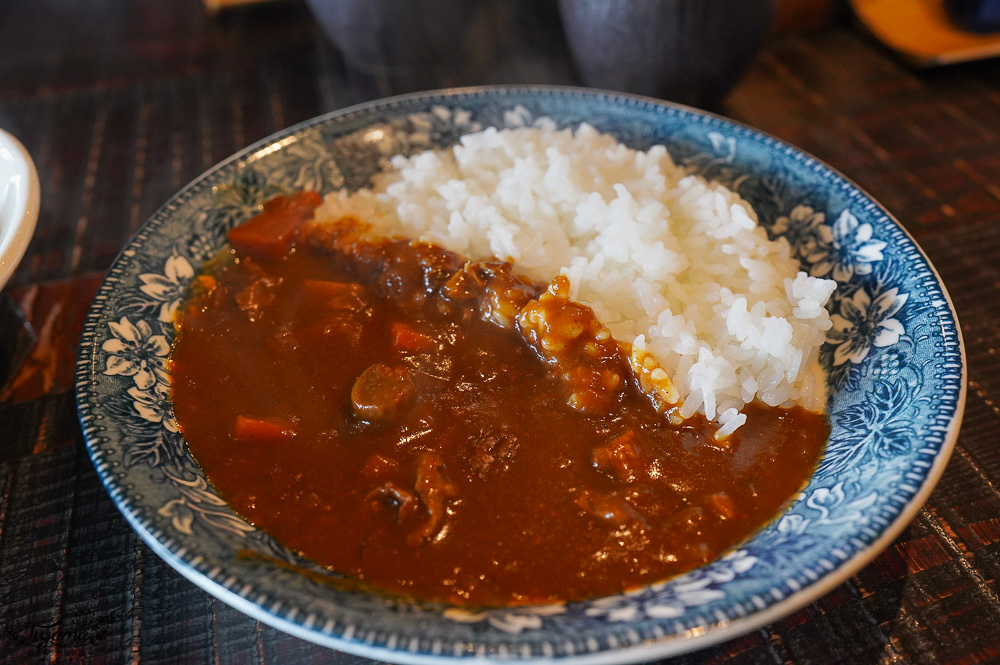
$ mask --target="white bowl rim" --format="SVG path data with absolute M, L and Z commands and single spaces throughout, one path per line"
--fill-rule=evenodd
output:
M 7 195 L 12 197 L 12 218 L 10 225 L 2 218 L 3 210 L 0 210 L 0 288 L 4 287 L 23 257 L 35 229 L 40 207 L 40 187 L 36 167 L 29 153 L 20 141 L 9 133 L 0 128 L 0 188 L 7 188 Z M 5 203 L 4 192 L 0 190 L 0 203 Z

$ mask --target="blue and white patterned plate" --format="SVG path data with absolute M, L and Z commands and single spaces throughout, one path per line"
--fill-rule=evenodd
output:
M 823 164 L 784 143 L 719 117 L 647 99 L 578 89 L 531 87 L 473 89 L 412 95 L 375 102 L 320 117 L 257 143 L 205 173 L 166 203 L 123 250 L 99 290 L 82 334 L 77 371 L 78 413 L 93 461 L 110 495 L 135 529 L 161 557 L 202 588 L 258 619 L 303 638 L 365 656 L 406 663 L 482 658 L 601 663 L 647 660 L 698 648 L 747 632 L 818 598 L 845 580 L 891 541 L 916 513 L 940 475 L 957 438 L 965 397 L 965 362 L 959 327 L 945 290 L 930 263 L 907 233 L 871 198 Z M 584 602 L 475 612 L 354 592 L 321 582 L 326 571 L 300 558 L 237 516 L 214 491 L 190 456 L 174 420 L 165 363 L 175 331 L 172 318 L 187 285 L 204 261 L 224 246 L 226 231 L 255 213 L 272 195 L 305 188 L 323 191 L 364 186 L 390 155 L 452 145 L 460 135 L 485 127 L 516 125 L 545 115 L 565 127 L 587 122 L 637 149 L 664 142 L 678 163 L 736 190 L 753 204 L 769 233 L 786 237 L 807 271 L 840 282 L 830 307 L 834 324 L 821 355 L 829 374 L 831 438 L 823 463 L 788 511 L 736 551 L 689 574 L 633 592 Z

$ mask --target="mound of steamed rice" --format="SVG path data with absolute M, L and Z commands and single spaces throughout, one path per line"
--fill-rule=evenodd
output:
M 390 169 L 374 177 L 371 189 L 328 195 L 317 213 L 318 220 L 352 214 L 371 222 L 377 232 L 434 242 L 475 260 L 493 257 L 514 262 L 517 271 L 543 283 L 562 273 L 571 281 L 571 297 L 592 307 L 617 340 L 632 343 L 634 358 L 645 350 L 671 378 L 680 398 L 679 414 L 683 419 L 700 412 L 720 425 L 719 435 L 729 434 L 746 420 L 740 409 L 755 399 L 773 406 L 800 405 L 814 411 L 823 411 L 826 385 L 816 357 L 831 323 L 825 307 L 836 283 L 815 278 L 801 272 L 785 240 L 769 240 L 748 203 L 726 187 L 689 174 L 674 163 L 663 145 L 637 152 L 585 124 L 574 130 L 557 131 L 551 122 L 543 119 L 530 128 L 488 130 L 464 136 L 452 149 L 393 158 Z

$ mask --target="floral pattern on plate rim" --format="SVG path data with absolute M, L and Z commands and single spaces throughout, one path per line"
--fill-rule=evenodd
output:
M 175 568 L 234 593 L 264 619 L 309 639 L 376 657 L 407 661 L 445 657 L 640 659 L 685 650 L 679 638 L 714 631 L 716 640 L 729 635 L 726 629 L 820 583 L 871 549 L 951 452 L 964 393 L 964 368 L 958 328 L 943 289 L 914 243 L 875 203 L 845 180 L 798 151 L 754 131 L 701 112 L 626 96 L 561 89 L 528 88 L 417 95 L 378 102 L 316 119 L 252 146 L 194 181 L 154 215 L 119 257 L 98 293 L 84 331 L 78 366 L 78 401 L 81 421 L 94 463 L 114 500 Z M 583 602 L 477 612 L 343 591 L 317 580 L 330 573 L 302 559 L 236 516 L 211 488 L 188 453 L 173 416 L 165 362 L 174 333 L 172 318 L 197 267 L 224 245 L 225 231 L 252 215 L 270 196 L 307 187 L 321 191 L 362 186 L 392 155 L 451 145 L 463 134 L 489 126 L 522 126 L 543 115 L 564 127 L 586 121 L 639 149 L 664 141 L 678 164 L 736 190 L 753 204 L 768 234 L 786 238 L 805 271 L 839 282 L 829 307 L 834 324 L 820 353 L 828 373 L 831 440 L 819 471 L 786 512 L 736 551 L 691 573 L 625 594 Z M 253 551 L 258 557 L 237 557 L 239 550 Z

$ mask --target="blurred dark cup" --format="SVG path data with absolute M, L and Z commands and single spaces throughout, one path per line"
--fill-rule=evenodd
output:
M 715 108 L 744 74 L 766 35 L 773 16 L 772 0 L 559 0 L 564 28 L 578 72 L 586 85 L 656 97 L 704 108 Z
M 452 72 L 475 60 L 489 57 L 495 45 L 499 17 L 487 0 L 307 0 L 308 5 L 327 38 L 340 50 L 349 64 L 366 73 L 390 76 L 405 76 L 431 68 L 445 68 Z
M 945 6 L 952 19 L 962 28 L 976 32 L 991 32 L 1000 31 L 1000 0 L 946 0 Z

